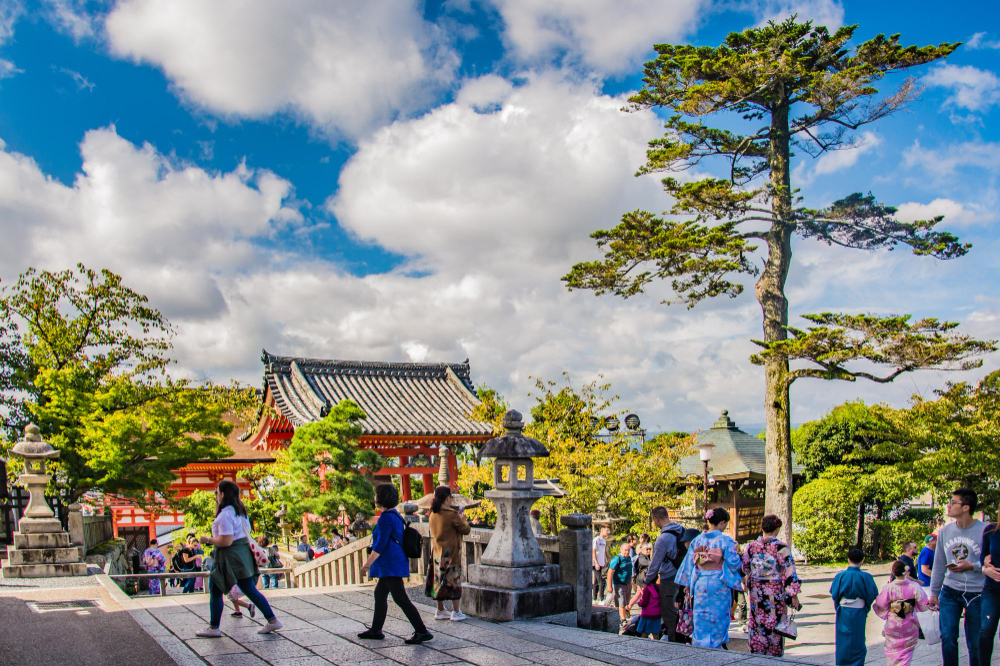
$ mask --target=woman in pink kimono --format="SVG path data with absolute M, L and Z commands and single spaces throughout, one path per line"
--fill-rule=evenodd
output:
M 887 666 L 909 666 L 913 652 L 918 642 L 919 628 L 916 612 L 922 612 L 928 609 L 927 597 L 917 581 L 908 578 L 906 565 L 901 561 L 895 561 L 892 566 L 893 579 L 884 587 L 876 599 L 872 608 L 878 616 L 886 620 L 883 633 L 885 637 L 885 651 Z

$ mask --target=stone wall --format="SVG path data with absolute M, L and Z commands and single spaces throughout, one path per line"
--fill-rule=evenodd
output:
M 122 575 L 130 573 L 128 559 L 126 555 L 126 543 L 124 539 L 112 539 L 90 549 L 84 559 L 87 564 L 99 567 L 106 573 L 110 575 Z

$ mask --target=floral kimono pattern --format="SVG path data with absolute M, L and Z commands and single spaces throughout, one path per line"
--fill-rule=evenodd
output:
M 784 648 L 783 638 L 773 632 L 774 628 L 786 615 L 790 598 L 800 593 L 801 585 L 796 573 L 793 556 L 787 544 L 775 538 L 762 537 L 748 544 L 742 558 L 742 572 L 746 580 L 750 610 L 748 618 L 749 644 L 751 653 L 782 657 Z
M 906 666 L 910 664 L 913 652 L 918 642 L 919 630 L 919 623 L 916 617 L 916 612 L 925 612 L 928 608 L 928 601 L 925 593 L 918 582 L 907 579 L 894 579 L 885 586 L 876 599 L 872 608 L 879 617 L 885 619 L 884 633 L 885 639 L 885 651 L 887 666 Z
M 166 566 L 166 561 L 162 553 L 156 547 L 149 547 L 143 553 L 141 558 L 147 573 L 164 573 Z M 152 595 L 159 595 L 161 590 L 160 586 L 162 581 L 155 579 L 149 579 L 149 593 Z
M 690 589 L 693 608 L 694 630 L 691 637 L 693 645 L 705 647 L 717 648 L 728 642 L 732 603 L 732 590 L 742 590 L 740 574 L 741 560 L 734 539 L 716 530 L 699 535 L 693 540 L 675 578 L 676 584 Z
M 462 568 L 460 559 L 451 557 L 450 550 L 444 550 L 439 556 L 435 556 L 433 562 L 432 582 L 427 594 L 436 601 L 457 600 L 461 598 L 462 592 Z

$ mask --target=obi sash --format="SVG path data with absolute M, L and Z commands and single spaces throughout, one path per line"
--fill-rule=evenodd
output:
M 860 598 L 842 598 L 839 605 L 843 608 L 847 608 L 862 609 L 866 607 L 865 600 Z
M 695 549 L 694 556 L 694 562 L 698 569 L 705 571 L 716 571 L 723 569 L 723 553 L 721 549 L 717 548 L 708 548 L 704 546 L 700 546 Z
M 915 600 L 912 598 L 907 598 L 894 601 L 889 605 L 889 612 L 890 612 L 896 615 L 901 619 L 905 619 L 906 616 L 914 611 L 915 607 Z

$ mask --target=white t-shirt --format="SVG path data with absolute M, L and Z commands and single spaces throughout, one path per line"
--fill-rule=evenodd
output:
M 217 537 L 225 535 L 232 535 L 234 541 L 244 537 L 249 539 L 251 530 L 248 520 L 244 517 L 238 517 L 232 505 L 223 508 L 213 521 L 212 526 L 212 533 L 213 537 Z
M 606 551 L 607 543 L 606 539 L 600 536 L 598 536 L 593 539 L 593 549 L 595 552 L 595 557 L 597 564 L 601 567 L 607 566 L 606 555 Z

